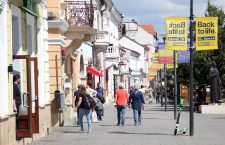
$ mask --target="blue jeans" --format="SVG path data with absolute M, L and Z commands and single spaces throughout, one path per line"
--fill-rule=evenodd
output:
M 82 108 L 79 108 L 79 124 L 81 128 L 81 130 L 85 129 L 83 127 L 83 116 L 86 115 L 88 125 L 88 129 L 91 129 L 91 110 L 87 110 Z
M 133 109 L 133 111 L 134 121 L 135 125 L 143 123 L 140 121 L 142 120 L 141 113 L 141 109 Z
M 126 108 L 127 107 L 123 106 L 118 105 L 117 108 L 117 114 L 118 124 L 120 124 L 124 125 L 125 121 L 125 112 Z

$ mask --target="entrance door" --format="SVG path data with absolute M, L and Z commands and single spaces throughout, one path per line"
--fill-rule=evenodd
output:
M 31 59 L 30 57 L 30 63 L 31 67 L 30 65 L 31 79 L 31 90 L 32 106 L 32 132 L 35 133 L 39 133 L 39 116 L 38 99 L 39 101 L 38 96 L 38 69 L 37 58 L 32 57 Z
M 17 137 L 31 137 L 32 135 L 32 127 L 31 129 L 32 124 L 31 120 L 32 108 L 31 89 L 31 82 L 30 63 L 30 59 L 29 55 L 21 55 L 17 56 L 13 56 L 13 62 L 14 74 L 19 74 L 20 76 L 20 82 L 19 87 L 21 94 L 21 98 L 22 102 L 19 108 L 19 113 L 17 117 L 16 118 L 17 129 L 16 133 Z

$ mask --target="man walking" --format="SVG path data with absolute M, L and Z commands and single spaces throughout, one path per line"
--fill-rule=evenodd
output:
M 99 82 L 97 85 L 96 92 L 97 90 L 97 95 L 96 95 L 99 100 L 104 104 L 105 103 L 104 92 L 103 86 L 102 88 Z
M 141 125 L 142 121 L 141 119 L 142 119 L 141 115 L 141 111 L 143 107 L 143 104 L 145 104 L 144 98 L 142 92 L 138 90 L 139 88 L 139 86 L 137 85 L 135 85 L 135 90 L 130 94 L 129 101 L 129 107 L 130 109 L 130 104 L 132 105 L 134 120 L 134 126 Z
M 122 82 L 119 86 L 119 88 L 116 92 L 115 97 L 115 102 L 117 109 L 117 117 L 118 121 L 117 126 L 124 126 L 125 120 L 125 111 L 127 103 L 128 98 L 128 94 L 127 90 L 124 89 L 124 85 Z

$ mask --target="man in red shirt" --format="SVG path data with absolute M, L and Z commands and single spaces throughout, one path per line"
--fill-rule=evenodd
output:
M 115 97 L 115 102 L 117 106 L 117 117 L 118 121 L 117 125 L 119 126 L 121 126 L 119 125 L 124 126 L 125 120 L 125 111 L 127 104 L 128 98 L 128 94 L 127 90 L 124 89 L 124 85 L 122 82 L 119 86 L 119 88 L 116 92 Z

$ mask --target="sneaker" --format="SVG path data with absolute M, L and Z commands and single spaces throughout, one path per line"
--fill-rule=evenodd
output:
M 118 124 L 117 122 L 117 126 L 120 126 L 119 122 Z
M 124 127 L 126 125 L 122 124 L 121 127 Z
M 84 133 L 84 130 L 82 129 L 78 132 L 83 133 Z
M 135 123 L 134 126 L 137 126 L 137 123 Z
M 141 125 L 143 123 L 139 122 L 138 125 Z
M 91 133 L 92 132 L 89 128 L 87 132 L 87 133 Z

